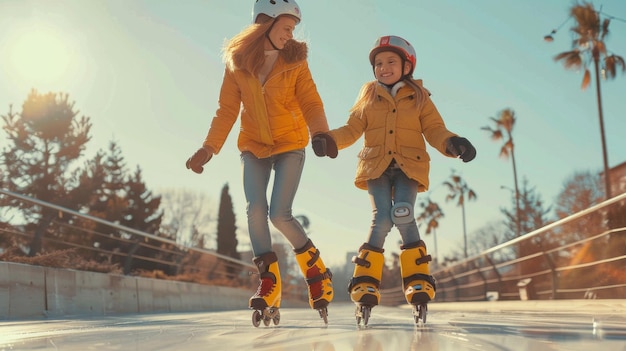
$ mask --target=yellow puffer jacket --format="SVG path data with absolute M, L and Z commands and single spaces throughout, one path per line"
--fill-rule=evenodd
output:
M 328 126 L 322 102 L 308 66 L 306 45 L 289 46 L 289 42 L 279 55 L 274 66 L 262 86 L 258 78 L 245 71 L 237 69 L 233 70 L 226 68 L 224 75 L 218 102 L 219 106 L 203 145 L 211 147 L 218 154 L 240 113 L 241 117 L 238 145 L 240 151 L 249 151 L 259 158 L 264 158 L 277 154 L 306 147 L 309 141 L 309 136 L 328 131 Z
M 362 112 L 356 111 L 352 112 L 346 124 L 329 132 L 337 143 L 339 150 L 354 144 L 364 134 L 364 146 L 360 152 L 356 173 L 355 184 L 360 189 L 367 189 L 367 180 L 379 178 L 394 158 L 406 176 L 419 182 L 418 191 L 423 192 L 429 189 L 429 168 L 430 158 L 427 152 L 424 138 L 433 147 L 446 156 L 453 157 L 446 153 L 446 141 L 457 134 L 448 131 L 427 90 L 423 88 L 421 80 L 413 80 L 421 91 L 420 95 L 411 87 L 407 85 L 400 88 L 394 98 L 383 86 L 372 81 L 363 86 L 362 93 L 375 84 L 377 99 Z M 420 99 L 420 103 L 416 104 L 416 99 Z

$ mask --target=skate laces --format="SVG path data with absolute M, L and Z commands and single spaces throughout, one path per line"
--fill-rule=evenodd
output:
M 261 282 L 257 290 L 256 295 L 259 296 L 266 296 L 272 293 L 275 284 L 274 283 L 273 279 L 269 277 L 265 277 L 267 278 L 261 278 Z

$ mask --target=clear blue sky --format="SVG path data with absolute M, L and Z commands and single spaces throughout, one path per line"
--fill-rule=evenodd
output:
M 440 257 L 462 247 L 461 209 L 444 201 L 446 190 L 440 185 L 455 168 L 478 195 L 477 201 L 466 204 L 467 226 L 469 234 L 490 222 L 503 220 L 499 208 L 510 205 L 510 193 L 500 186 L 513 187 L 512 162 L 498 158 L 500 143 L 492 142 L 480 128 L 490 124 L 489 118 L 505 108 L 513 108 L 518 119 L 514 132 L 519 179 L 526 177 L 550 206 L 568 176 L 579 170 L 602 170 L 602 158 L 595 86 L 583 92 L 580 88 L 582 72 L 567 71 L 552 59 L 554 55 L 570 49 L 572 20 L 559 29 L 552 44 L 542 41 L 543 36 L 566 21 L 571 0 L 474 0 L 405 1 L 349 0 L 299 0 L 304 19 L 297 28 L 296 37 L 309 43 L 309 63 L 326 108 L 331 129 L 343 124 L 362 84 L 374 78 L 366 55 L 377 36 L 393 34 L 404 37 L 414 45 L 418 54 L 415 77 L 422 78 L 449 129 L 473 141 L 479 156 L 469 164 L 441 156 L 431 148 L 431 198 L 442 206 L 445 216 L 437 233 Z M 87 157 L 116 139 L 130 168 L 141 166 L 147 186 L 158 194 L 160 189 L 183 188 L 205 193 L 217 206 L 222 185 L 229 183 L 240 231 L 238 236 L 243 248 L 248 247 L 245 212 L 235 128 L 222 152 L 209 163 L 201 176 L 185 169 L 184 161 L 201 145 L 216 107 L 223 69 L 221 45 L 250 22 L 253 1 L 95 0 L 0 0 L 0 114 L 7 114 L 10 103 L 20 107 L 32 87 L 42 92 L 67 92 L 83 115 L 91 116 L 93 139 L 88 145 Z M 316 158 L 310 149 L 294 212 L 311 218 L 311 236 L 328 262 L 342 262 L 348 251 L 355 251 L 366 238 L 371 218 L 371 208 L 366 192 L 354 188 L 353 179 L 360 141 L 333 160 Z M 620 73 L 617 79 L 601 84 L 610 167 L 626 161 L 625 119 L 626 76 Z M 611 23 L 611 36 L 606 40 L 609 50 L 626 57 L 626 23 L 616 20 Z M 626 19 L 626 2 L 622 0 L 593 1 L 597 9 L 619 18 Z M 397 251 L 398 235 L 394 228 L 386 242 L 387 253 Z M 433 252 L 432 236 L 425 236 L 426 241 Z M 4 134 L 0 139 L 0 146 L 7 145 Z

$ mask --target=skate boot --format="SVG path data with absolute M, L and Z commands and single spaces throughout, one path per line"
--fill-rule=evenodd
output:
M 352 262 L 356 264 L 353 275 L 348 286 L 348 290 L 351 299 L 356 305 L 356 311 L 355 313 L 357 325 L 360 325 L 362 320 L 364 327 L 368 324 L 369 317 L 371 314 L 371 309 L 380 303 L 380 294 L 379 289 L 384 261 L 383 249 L 364 243 L 359 249 L 358 256 L 353 257 Z
M 414 319 L 416 324 L 422 324 L 426 322 L 427 308 L 427 303 L 435 297 L 436 286 L 434 277 L 431 276 L 429 270 L 429 262 L 433 259 L 427 253 L 425 243 L 421 240 L 417 242 L 401 246 L 400 263 L 401 273 L 403 280 L 403 288 L 405 295 L 406 301 L 413 306 L 413 311 Z
M 260 277 L 260 284 L 255 294 L 249 300 L 249 307 L 254 310 L 252 317 L 252 322 L 255 327 L 259 327 L 261 320 L 267 327 L 272 322 L 278 326 L 280 319 L 280 313 L 279 311 L 281 299 L 281 280 L 277 257 L 274 252 L 268 252 L 253 259 L 254 264 L 257 266 Z
M 334 294 L 332 283 L 332 274 L 330 270 L 326 268 L 320 256 L 319 250 L 314 246 L 310 239 L 305 246 L 300 249 L 294 250 L 296 255 L 296 259 L 308 286 L 308 294 L 310 307 L 317 310 L 326 325 L 328 323 L 327 316 L 328 315 L 327 308 L 328 304 L 332 301 Z

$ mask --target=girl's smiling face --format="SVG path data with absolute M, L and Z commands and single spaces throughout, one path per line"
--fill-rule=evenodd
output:
M 374 62 L 374 73 L 377 80 L 381 83 L 388 85 L 396 84 L 404 75 L 408 74 L 410 67 L 410 63 L 406 62 L 403 68 L 402 63 L 402 59 L 395 51 L 382 51 L 375 55 Z

